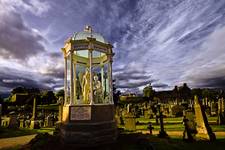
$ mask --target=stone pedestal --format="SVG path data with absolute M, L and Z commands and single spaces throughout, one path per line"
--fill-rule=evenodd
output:
M 103 105 L 85 105 L 67 106 L 63 106 L 62 123 L 60 129 L 60 134 L 61 140 L 63 144 L 81 147 L 86 147 L 93 146 L 101 144 L 111 143 L 115 141 L 117 137 L 117 129 L 114 117 L 114 106 L 112 105 L 105 105 L 101 104 Z

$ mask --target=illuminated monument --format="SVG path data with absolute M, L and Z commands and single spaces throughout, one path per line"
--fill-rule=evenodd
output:
M 65 96 L 62 114 L 62 122 L 60 130 L 60 133 L 62 141 L 67 144 L 84 145 L 86 144 L 93 145 L 115 141 L 116 137 L 116 126 L 114 118 L 114 108 L 112 90 L 112 60 L 113 54 L 112 49 L 112 45 L 107 42 L 100 34 L 93 32 L 91 26 L 86 26 L 83 32 L 74 33 L 74 35 L 65 42 L 64 48 L 62 48 L 65 60 L 64 85 Z

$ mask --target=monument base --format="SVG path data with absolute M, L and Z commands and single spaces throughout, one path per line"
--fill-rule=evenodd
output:
M 60 134 L 61 140 L 63 144 L 80 147 L 86 147 L 95 146 L 103 144 L 113 143 L 117 138 L 117 129 L 116 124 L 114 118 L 114 105 L 80 105 L 76 106 L 64 106 L 63 108 L 62 123 L 60 129 Z

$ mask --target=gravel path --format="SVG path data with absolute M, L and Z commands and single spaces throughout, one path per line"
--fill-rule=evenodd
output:
M 0 139 L 0 149 L 4 148 L 13 147 L 26 144 L 37 135 L 35 134 L 31 135 L 23 136 L 18 137 L 6 138 L 4 138 Z

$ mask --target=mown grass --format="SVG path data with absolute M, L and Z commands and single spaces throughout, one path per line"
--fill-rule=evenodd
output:
M 163 119 L 164 123 L 164 127 L 166 131 L 184 131 L 184 126 L 182 121 L 183 119 L 182 117 L 178 117 L 176 118 L 165 118 Z M 151 122 L 154 128 L 154 130 L 160 130 L 160 125 L 158 125 L 156 124 L 156 120 L 154 119 L 140 118 L 136 118 L 136 122 L 138 122 L 137 126 L 136 124 L 136 129 L 139 130 L 149 130 L 147 129 L 149 122 Z M 214 132 L 222 131 L 225 132 L 225 125 L 217 125 L 216 123 L 217 117 L 208 117 L 208 120 L 211 127 Z M 122 127 L 123 129 L 123 126 L 119 126 Z

